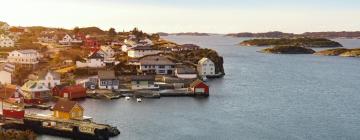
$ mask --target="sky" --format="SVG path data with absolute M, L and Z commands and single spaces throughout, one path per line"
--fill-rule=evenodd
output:
M 173 33 L 180 32 L 232 33 L 243 32 L 259 32 L 278 31 L 298 33 L 321 31 L 360 31 L 360 0 L 0 0 L 0 21 L 4 21 L 14 26 L 43 26 L 65 28 L 71 29 L 77 26 L 82 27 L 96 26 L 106 30 L 113 27 L 118 31 L 127 31 L 136 27 L 148 33 L 163 32 Z

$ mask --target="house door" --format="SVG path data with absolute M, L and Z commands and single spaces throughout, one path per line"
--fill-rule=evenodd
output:
M 195 93 L 205 93 L 205 89 L 203 88 L 196 88 L 195 91 Z

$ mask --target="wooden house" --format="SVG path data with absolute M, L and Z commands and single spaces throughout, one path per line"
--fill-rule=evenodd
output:
M 81 119 L 83 118 L 84 108 L 77 103 L 73 101 L 63 100 L 59 100 L 55 105 L 53 109 L 53 115 L 55 118 L 62 119 Z
M 203 95 L 208 96 L 209 94 L 209 86 L 207 85 L 202 81 L 198 79 L 196 80 L 190 84 L 189 90 L 194 94 L 197 95 Z
M 83 86 L 79 85 L 73 85 L 71 86 L 57 86 L 52 89 L 53 95 L 53 96 L 57 96 L 63 98 L 72 100 L 77 99 L 85 98 L 87 96 L 86 91 L 86 90 Z

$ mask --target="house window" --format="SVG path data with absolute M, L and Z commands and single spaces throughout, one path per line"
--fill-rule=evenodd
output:
M 159 68 L 165 68 L 165 66 L 164 65 L 160 65 Z
M 136 84 L 140 84 L 140 81 L 136 81 Z
M 108 85 L 111 85 L 113 82 L 112 81 L 108 81 Z
M 165 73 L 165 70 L 159 70 L 159 73 Z
M 105 81 L 101 81 L 101 85 L 106 85 L 107 82 Z

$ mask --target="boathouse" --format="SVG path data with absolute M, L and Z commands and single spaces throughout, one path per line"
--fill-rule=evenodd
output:
M 55 105 L 53 109 L 53 116 L 60 119 L 81 119 L 83 118 L 83 114 L 84 110 L 79 104 L 73 101 L 63 100 L 59 100 Z
M 86 94 L 86 90 L 83 86 L 79 85 L 73 85 L 71 86 L 57 86 L 52 89 L 53 95 L 53 96 L 57 96 L 63 98 L 72 100 L 75 99 L 85 98 L 87 96 Z
M 196 80 L 190 84 L 190 88 L 189 86 L 190 91 L 196 95 L 209 95 L 209 86 L 207 85 L 202 81 L 198 79 Z

